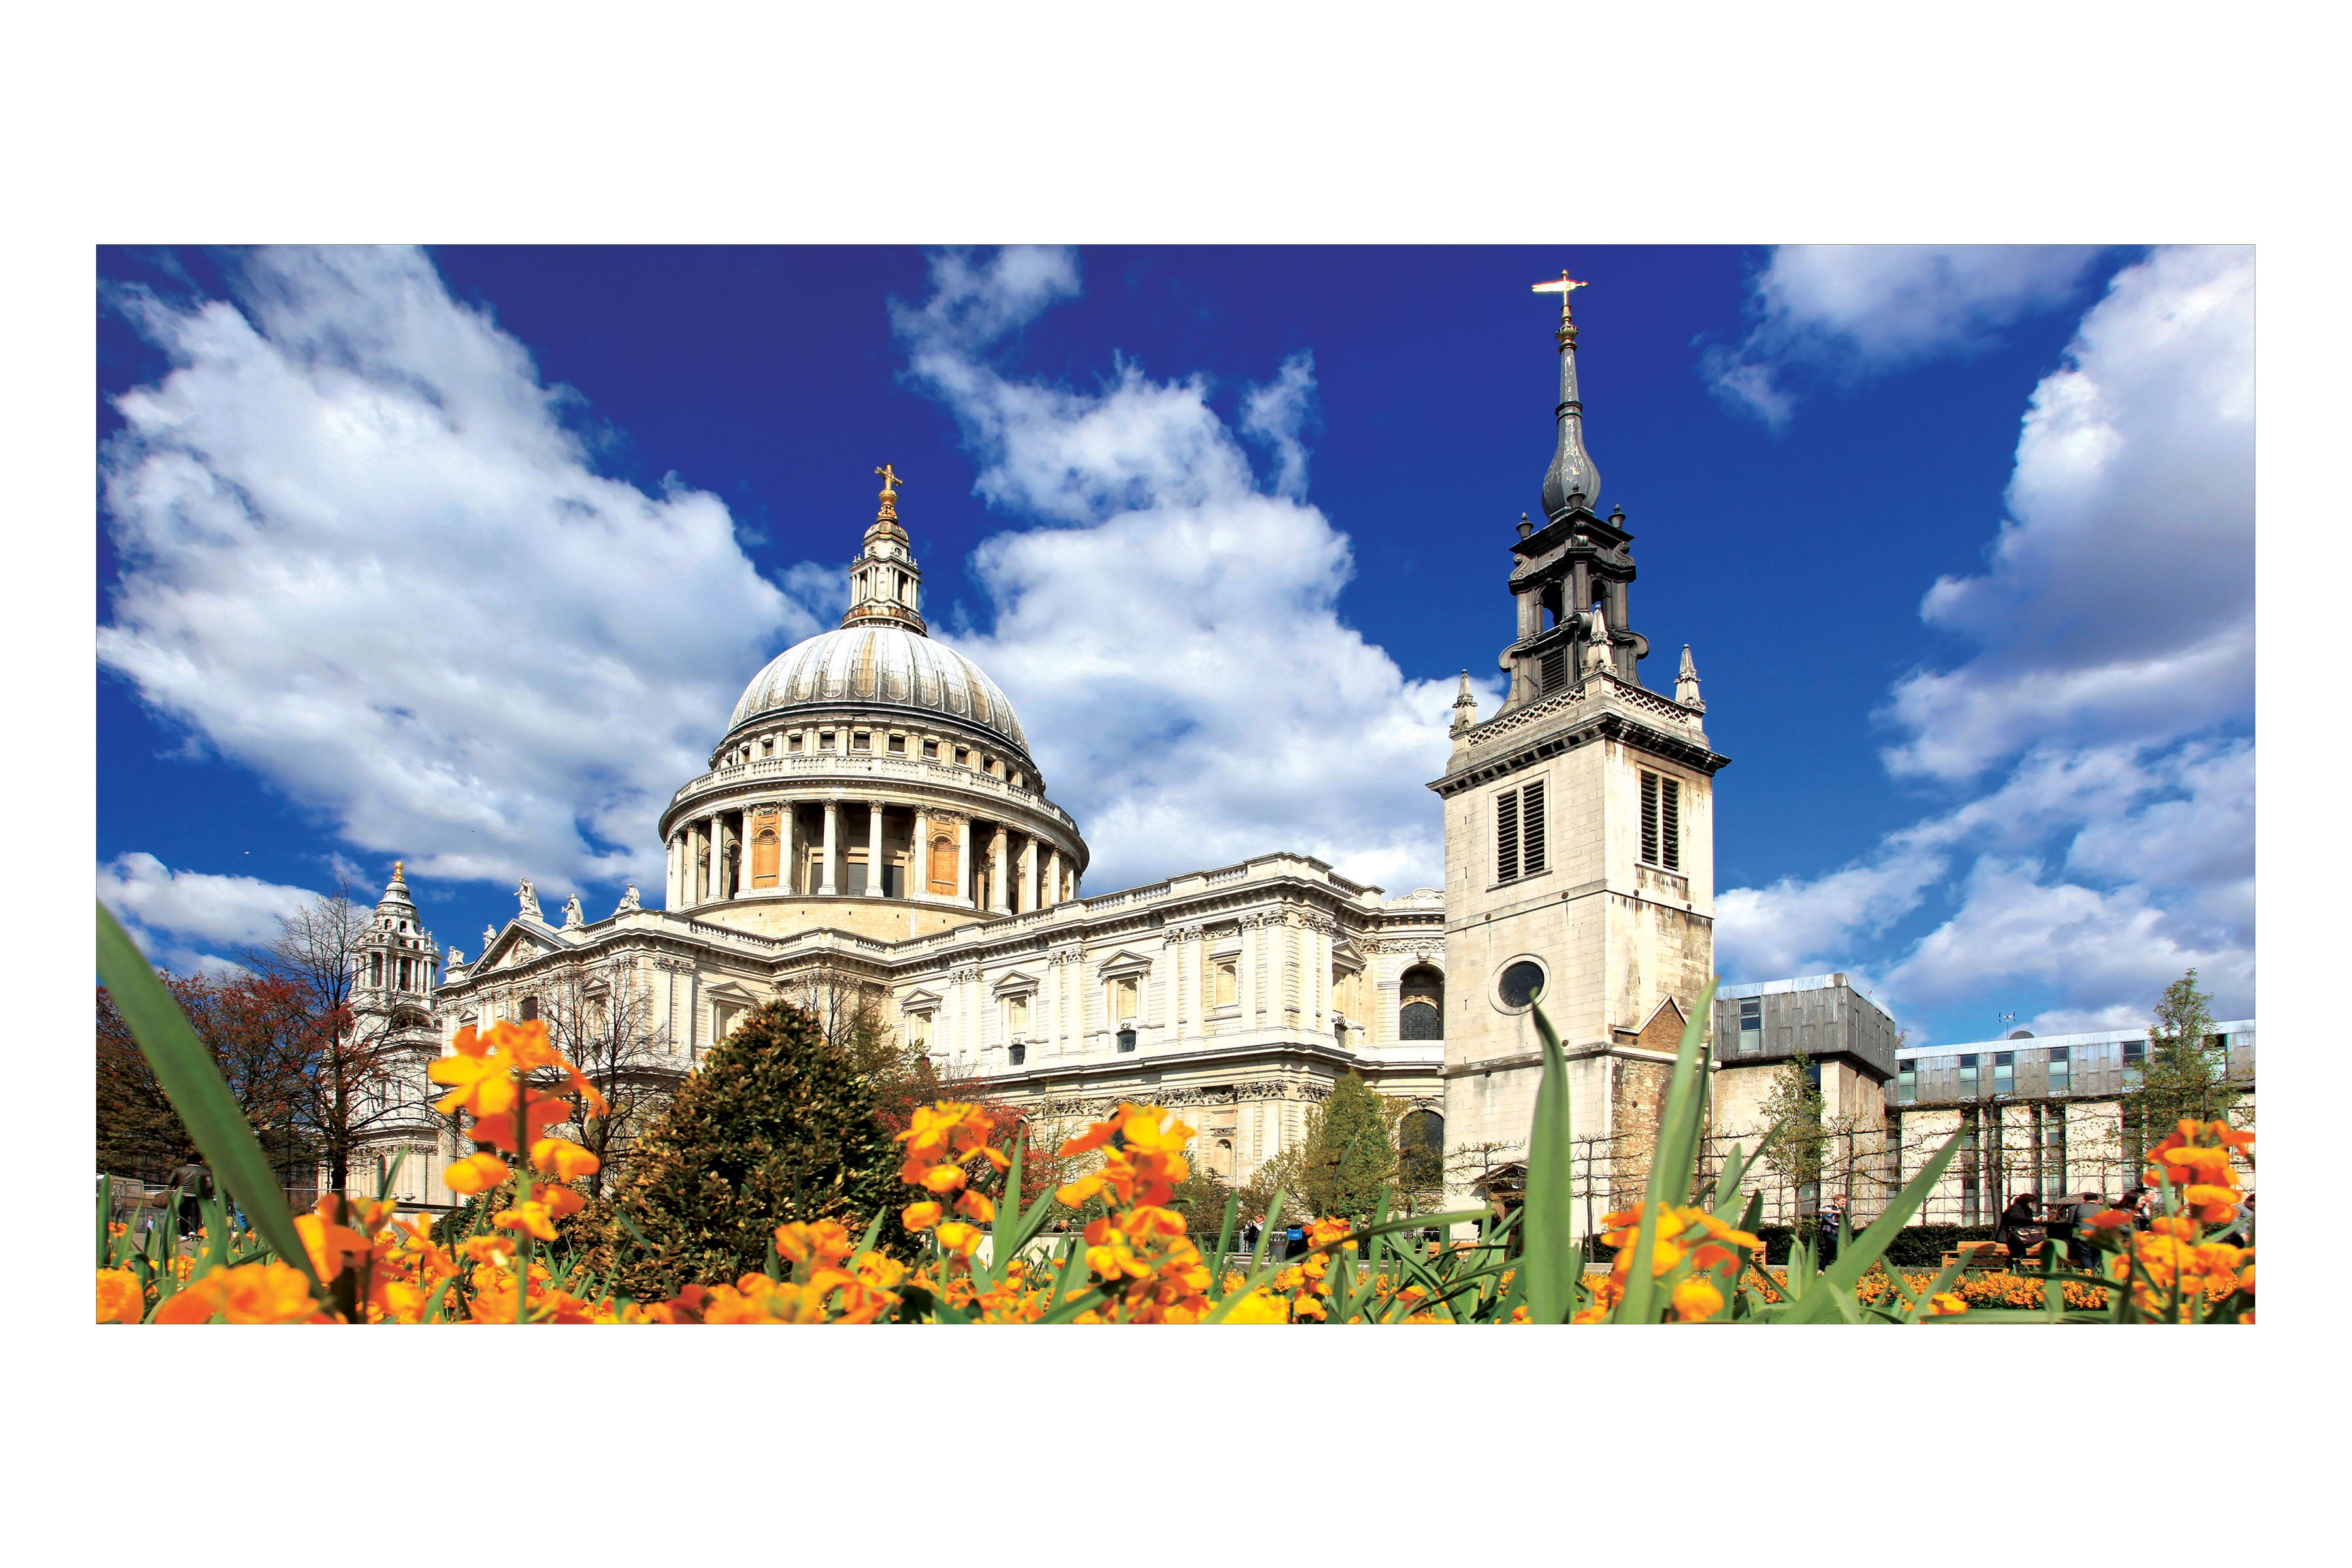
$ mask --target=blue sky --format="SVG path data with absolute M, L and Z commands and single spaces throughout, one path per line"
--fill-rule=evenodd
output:
M 654 812 L 701 760 L 759 665 L 839 614 L 841 568 L 872 513 L 875 464 L 897 464 L 935 632 L 977 658 L 1015 700 L 1053 792 L 1088 833 L 1096 891 L 1276 847 L 1307 849 L 1395 892 L 1434 880 L 1446 706 L 1464 667 L 1494 696 L 1512 523 L 1535 502 L 1551 446 L 1554 306 L 1527 285 L 1575 269 L 1589 446 L 1636 540 L 1633 625 L 1652 640 L 1644 681 L 1667 688 L 1680 645 L 1693 645 L 1717 750 L 1718 960 L 1727 980 L 1846 968 L 1923 1040 L 1982 1037 L 2000 1013 L 2041 1029 L 2134 1023 L 2166 981 L 2199 964 L 2226 1017 L 2252 1010 L 2252 258 L 2245 250 L 1412 247 L 1037 250 L 544 248 L 250 253 L 101 249 L 99 258 L 98 881 L 160 958 L 184 966 L 228 952 L 340 865 L 377 885 L 398 855 L 439 938 L 473 951 L 526 871 L 551 905 L 574 888 L 601 917 L 628 875 L 658 894 Z

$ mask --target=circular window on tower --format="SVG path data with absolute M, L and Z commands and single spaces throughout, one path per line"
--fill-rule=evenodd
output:
M 1497 999 L 1505 1008 L 1516 1012 L 1526 1010 L 1543 994 L 1546 978 L 1545 971 L 1540 964 L 1530 959 L 1519 959 L 1504 968 L 1497 984 Z

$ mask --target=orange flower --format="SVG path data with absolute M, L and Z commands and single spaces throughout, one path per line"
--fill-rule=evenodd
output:
M 940 1221 L 945 1212 L 940 1204 L 926 1200 L 908 1205 L 901 1211 L 902 1226 L 911 1232 L 919 1232 L 929 1228 Z
M 1969 1304 L 1959 1294 L 1947 1291 L 1935 1294 L 1930 1299 L 1931 1315 L 1937 1316 L 1958 1315 L 1969 1310 Z
M 336 1220 L 340 1194 L 331 1192 L 319 1198 L 315 1212 L 297 1216 L 294 1222 L 320 1280 L 331 1281 L 346 1268 L 347 1260 L 366 1257 L 372 1250 L 368 1237 Z
M 506 1180 L 510 1173 L 509 1167 L 494 1153 L 481 1152 L 452 1163 L 445 1172 L 444 1184 L 460 1194 L 474 1195 L 495 1187 Z
M 307 1281 L 299 1270 L 287 1264 L 273 1261 L 215 1269 L 163 1304 L 155 1316 L 155 1322 L 207 1322 L 217 1313 L 232 1323 L 278 1323 L 320 1319 Z
M 996 1215 L 992 1199 L 976 1191 L 966 1191 L 960 1195 L 954 1205 L 957 1211 L 972 1220 L 983 1224 L 992 1223 Z
M 558 1238 L 552 1222 L 554 1216 L 547 1204 L 535 1201 L 525 1201 L 495 1215 L 493 1223 L 499 1226 L 527 1233 L 544 1242 L 553 1242 Z
M 982 1235 L 976 1227 L 960 1221 L 949 1220 L 937 1225 L 935 1234 L 942 1248 L 952 1256 L 968 1259 L 977 1248 Z
M 562 1180 L 569 1181 L 594 1173 L 602 1167 L 597 1156 L 581 1145 L 567 1139 L 551 1136 L 539 1138 L 530 1146 L 530 1161 L 535 1168 Z
M 512 1106 L 516 1091 L 507 1054 L 471 1026 L 461 1029 L 453 1042 L 454 1055 L 438 1058 L 428 1067 L 427 1075 L 432 1082 L 452 1086 L 450 1092 L 436 1102 L 436 1110 L 446 1115 L 463 1108 L 477 1116 L 503 1113 Z
M 128 1269 L 100 1268 L 96 1271 L 96 1321 L 136 1324 L 142 1321 L 145 1310 L 142 1291 L 135 1274 Z
M 839 1220 L 826 1219 L 814 1222 L 789 1222 L 776 1227 L 774 1234 L 776 1249 L 780 1256 L 796 1263 L 810 1262 L 828 1268 L 845 1259 L 854 1248 L 845 1226 Z
M 547 1129 L 572 1121 L 574 1113 L 572 1102 L 566 1099 L 548 1097 L 532 1090 L 523 1119 L 530 1141 L 541 1141 Z M 515 1118 L 510 1110 L 477 1117 L 467 1134 L 477 1142 L 488 1142 L 512 1154 L 521 1147 L 515 1130 Z
M 952 1163 L 933 1165 L 923 1172 L 915 1183 L 931 1193 L 943 1195 L 964 1185 L 967 1180 L 966 1173 L 960 1165 Z
M 1721 1293 L 1711 1281 L 1702 1277 L 1691 1277 L 1681 1281 L 1672 1292 L 1672 1306 L 1676 1321 L 1684 1322 L 1700 1322 L 1707 1321 L 1722 1310 L 1725 1303 Z

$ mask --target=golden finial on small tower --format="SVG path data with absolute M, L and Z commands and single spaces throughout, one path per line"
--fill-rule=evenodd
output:
M 394 871 L 394 879 L 398 880 L 402 879 L 404 872 L 404 862 L 396 858 Z
M 878 498 L 880 504 L 877 521 L 896 520 L 895 503 L 898 486 L 903 482 L 895 473 L 894 466 L 887 462 L 875 469 L 875 473 L 883 477 L 884 484 Z

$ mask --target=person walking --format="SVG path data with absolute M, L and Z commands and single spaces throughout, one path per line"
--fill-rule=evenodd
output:
M 1306 1231 L 1303 1223 L 1295 1221 L 1286 1229 L 1284 1258 L 1285 1262 L 1296 1257 L 1305 1249 Z
M 173 1175 L 172 1184 L 180 1194 L 178 1204 L 178 1234 L 183 1240 L 192 1237 L 201 1224 L 201 1200 L 212 1196 L 212 1178 L 208 1169 L 192 1156 Z
M 1830 1194 L 1817 1213 L 1817 1261 L 1820 1268 L 1826 1268 L 1834 1263 L 1838 1255 L 1841 1231 L 1846 1209 L 1847 1194 L 1840 1193 Z

